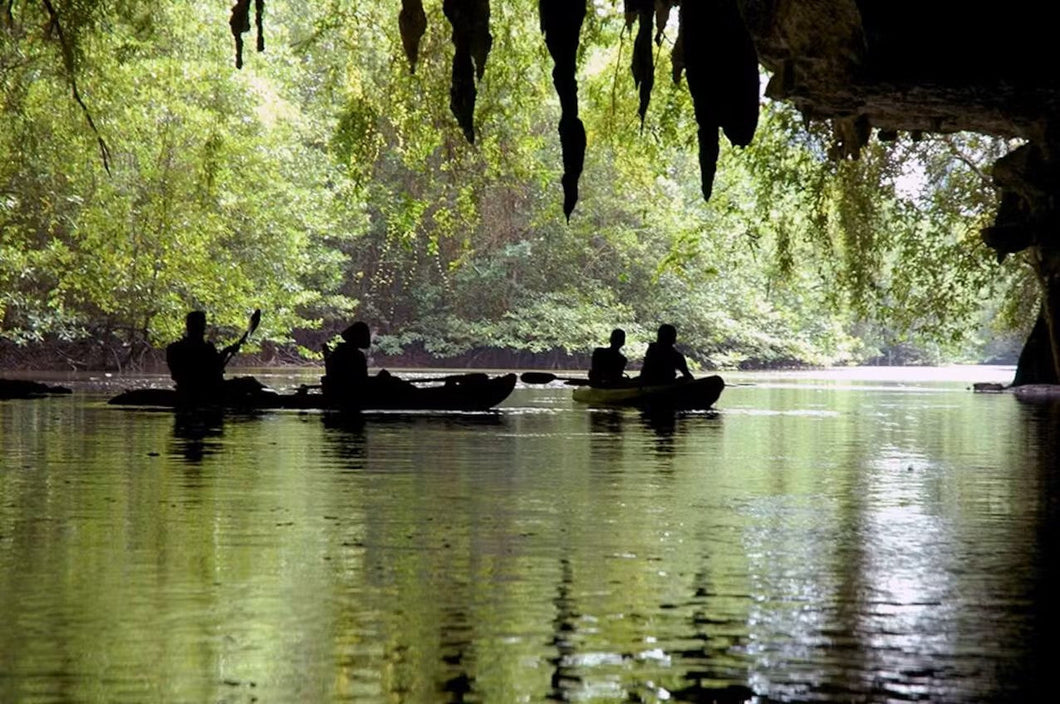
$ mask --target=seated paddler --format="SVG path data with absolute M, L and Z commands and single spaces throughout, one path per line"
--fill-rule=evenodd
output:
M 617 328 L 610 333 L 609 347 L 596 347 L 593 352 L 588 377 L 593 386 L 602 387 L 620 385 L 625 381 L 624 373 L 627 361 L 621 350 L 625 343 L 626 336 L 624 330 Z
M 649 344 L 641 369 L 639 380 L 642 384 L 666 384 L 674 381 L 679 372 L 684 379 L 693 379 L 692 375 L 689 370 L 684 355 L 675 349 L 677 333 L 675 326 L 668 324 L 663 324 L 658 328 L 656 341 Z
M 342 341 L 332 349 L 324 344 L 325 375 L 321 380 L 322 392 L 330 398 L 341 403 L 362 404 L 365 395 L 380 390 L 382 386 L 393 387 L 406 387 L 406 383 L 390 375 L 386 370 L 382 370 L 374 377 L 369 376 L 367 358 L 363 350 L 367 350 L 371 344 L 370 330 L 367 324 L 362 321 L 357 321 L 341 332 Z
M 188 312 L 185 319 L 185 334 L 183 338 L 166 346 L 166 360 L 178 394 L 190 399 L 199 400 L 217 398 L 223 390 L 225 364 L 238 347 L 238 343 L 219 352 L 213 343 L 205 339 L 206 315 L 202 310 Z

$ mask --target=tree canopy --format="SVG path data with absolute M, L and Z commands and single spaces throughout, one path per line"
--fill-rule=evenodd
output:
M 475 79 L 474 137 L 450 109 L 454 53 L 443 4 L 427 5 L 413 73 L 405 59 L 400 10 L 393 2 L 334 2 L 310 6 L 271 0 L 266 8 L 267 50 L 234 69 L 225 8 L 211 2 L 9 2 L 0 43 L 0 335 L 13 343 L 82 338 L 104 341 L 119 365 L 178 335 L 185 309 L 200 306 L 228 333 L 240 329 L 250 309 L 264 308 L 263 340 L 300 347 L 308 356 L 355 315 L 374 325 L 382 351 L 469 361 L 486 349 L 540 362 L 588 352 L 616 325 L 627 328 L 635 356 L 660 322 L 675 322 L 691 358 L 703 366 L 836 363 L 879 358 L 980 357 L 997 321 L 1019 324 L 1033 289 L 1018 257 L 999 268 L 977 236 L 997 205 L 985 172 L 1007 143 L 970 135 L 868 143 L 857 159 L 829 159 L 833 136 L 825 123 L 806 126 L 790 107 L 762 99 L 756 138 L 744 149 L 721 146 L 710 202 L 702 199 L 702 111 L 683 84 L 660 80 L 649 105 L 638 91 L 650 74 L 630 75 L 629 58 L 644 44 L 609 3 L 588 5 L 574 60 L 519 2 L 491 3 L 489 72 Z M 585 132 L 577 212 L 555 195 L 573 167 L 562 125 L 574 114 Z M 651 69 L 666 72 L 661 55 L 677 41 L 677 24 L 664 22 Z M 572 65 L 577 74 L 578 106 L 572 109 L 561 88 Z M 565 79 L 551 72 L 563 62 Z

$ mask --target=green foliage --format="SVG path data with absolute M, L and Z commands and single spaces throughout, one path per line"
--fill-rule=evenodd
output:
M 360 219 L 359 205 L 332 197 L 345 181 L 323 148 L 328 134 L 321 121 L 292 103 L 283 82 L 247 73 L 237 74 L 223 64 L 228 55 L 199 46 L 208 27 L 171 4 L 154 16 L 155 30 L 172 35 L 146 43 L 138 39 L 145 31 L 143 23 L 121 24 L 122 16 L 111 16 L 108 34 L 78 41 L 79 52 L 93 71 L 82 74 L 113 157 L 109 175 L 91 156 L 93 138 L 77 115 L 60 75 L 30 82 L 31 63 L 4 74 L 6 120 L 12 126 L 1 145 L 0 192 L 5 193 L 0 248 L 0 282 L 4 287 L 2 335 L 15 340 L 39 339 L 46 334 L 118 334 L 131 343 L 158 343 L 179 336 L 184 310 L 205 308 L 218 323 L 236 330 L 244 326 L 247 312 L 258 306 L 268 311 L 262 334 L 282 340 L 294 326 L 351 309 L 353 302 L 336 295 L 345 258 L 331 246 L 348 221 Z
M 639 124 L 621 13 L 597 4 L 585 21 L 578 88 L 589 143 L 578 208 L 568 225 L 561 214 L 558 108 L 536 15 L 518 0 L 492 3 L 493 52 L 477 93 L 475 145 L 466 142 L 447 105 L 452 49 L 440 4 L 428 4 L 428 25 L 415 75 L 403 60 L 394 2 L 307 4 L 269 0 L 264 54 L 247 53 L 242 71 L 234 70 L 225 9 L 211 2 L 125 0 L 119 3 L 58 2 L 81 91 L 112 154 L 109 175 L 97 157 L 96 137 L 70 94 L 70 75 L 38 5 L 16 2 L 15 24 L 0 52 L 0 336 L 25 343 L 51 336 L 117 335 L 132 345 L 159 344 L 178 335 L 184 310 L 199 306 L 234 334 L 255 306 L 267 311 L 259 337 L 288 343 L 297 328 L 341 329 L 356 314 L 376 328 L 381 351 L 394 354 L 416 347 L 443 358 L 486 347 L 532 352 L 588 353 L 615 326 L 626 327 L 635 359 L 661 322 L 675 322 L 689 357 L 701 367 L 847 363 L 892 354 L 923 360 L 973 356 L 991 335 L 987 320 L 1020 325 L 1034 293 L 1019 263 L 999 269 L 976 236 L 995 208 L 987 167 L 1008 145 L 968 134 L 867 146 L 857 161 L 829 161 L 830 133 L 823 124 L 805 125 L 791 108 L 765 101 L 758 136 L 747 150 L 723 149 L 712 201 L 701 201 L 692 107 L 684 86 L 658 79 L 645 125 Z

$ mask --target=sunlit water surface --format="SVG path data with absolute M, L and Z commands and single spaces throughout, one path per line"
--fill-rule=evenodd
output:
M 972 379 L 1005 380 L 1010 369 L 732 376 L 715 413 L 659 418 L 576 407 L 565 387 L 519 388 L 495 415 L 381 414 L 356 423 L 295 411 L 188 421 L 167 413 L 105 406 L 106 391 L 79 391 L 69 398 L 0 402 L 0 702 L 354 702 L 722 701 L 998 701 L 1049 694 L 1058 609 L 1053 605 L 1060 552 L 1059 408 L 968 391 Z

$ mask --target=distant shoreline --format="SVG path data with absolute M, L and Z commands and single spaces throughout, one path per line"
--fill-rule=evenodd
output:
M 9 342 L 0 342 L 0 373 L 65 372 L 166 373 L 164 348 L 143 348 L 132 350 L 127 346 L 109 345 L 94 341 L 66 341 L 19 345 Z M 538 352 L 489 347 L 482 347 L 448 357 L 433 356 L 421 348 L 410 349 L 395 355 L 387 355 L 376 351 L 370 354 L 370 365 L 379 368 L 417 369 L 482 369 L 559 370 L 572 371 L 588 369 L 591 353 L 572 354 L 564 350 L 553 350 Z M 229 369 L 272 367 L 323 367 L 322 359 L 310 359 L 301 355 L 296 345 L 280 345 L 267 341 L 253 352 L 241 353 L 230 364 Z M 769 364 L 750 360 L 734 368 L 698 364 L 698 373 L 713 371 L 806 371 L 829 369 L 831 365 L 812 365 L 793 360 Z M 930 367 L 939 365 L 917 364 L 884 364 L 880 358 L 847 368 L 870 367 Z M 1016 360 L 989 360 L 970 364 L 989 365 L 1014 365 Z M 631 360 L 629 367 L 631 371 L 639 370 L 639 360 Z

